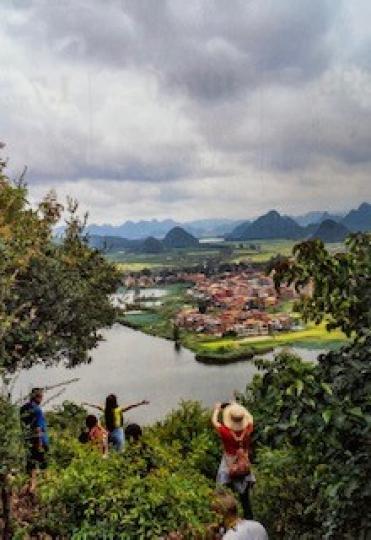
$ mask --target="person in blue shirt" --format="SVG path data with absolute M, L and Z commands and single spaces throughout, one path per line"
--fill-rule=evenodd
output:
M 20 410 L 20 417 L 26 452 L 26 468 L 27 472 L 30 476 L 30 480 L 29 489 L 30 493 L 34 493 L 36 488 L 37 473 L 38 469 L 47 469 L 47 454 L 49 443 L 46 420 L 43 412 L 41 406 L 43 398 L 43 388 L 33 388 L 31 392 L 29 401 L 24 404 Z

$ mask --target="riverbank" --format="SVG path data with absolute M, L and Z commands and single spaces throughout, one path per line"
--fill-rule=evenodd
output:
M 174 329 L 173 321 L 179 310 L 187 306 L 192 307 L 192 300 L 185 294 L 190 285 L 182 282 L 162 288 L 166 291 L 166 295 L 162 296 L 160 305 L 147 307 L 145 302 L 135 306 L 133 310 L 121 316 L 118 322 L 128 327 L 146 334 L 178 342 L 182 346 L 194 353 L 196 360 L 206 363 L 225 364 L 247 360 L 251 360 L 254 356 L 268 353 L 279 347 L 290 346 L 312 350 L 335 349 L 340 347 L 346 340 L 345 335 L 339 331 L 328 332 L 324 323 L 319 325 L 307 324 L 305 328 L 261 336 L 241 337 L 218 337 L 186 331 L 182 329 Z M 289 302 L 283 307 L 288 309 Z
M 217 365 L 221 365 L 230 364 L 236 362 L 246 361 L 251 360 L 258 354 L 260 355 L 267 354 L 274 351 L 274 349 L 270 347 L 262 348 L 260 350 L 251 347 L 241 351 L 232 351 L 212 352 L 208 351 L 200 352 L 195 354 L 195 359 L 199 362 L 206 364 Z

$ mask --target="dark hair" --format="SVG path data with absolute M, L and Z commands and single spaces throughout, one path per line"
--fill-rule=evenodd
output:
M 113 412 L 118 406 L 117 398 L 115 394 L 109 394 L 106 399 L 104 415 L 105 417 L 105 424 L 108 431 L 112 431 L 115 427 L 114 422 L 114 416 Z
M 44 390 L 42 387 L 33 387 L 30 393 L 30 399 L 32 400 L 39 396 L 43 396 Z
M 136 443 L 142 435 L 142 431 L 141 427 L 137 424 L 133 423 L 128 425 L 125 430 L 125 435 L 126 439 L 135 441 Z
M 90 429 L 94 427 L 98 424 L 98 420 L 96 416 L 94 415 L 88 415 L 86 418 L 85 423 L 86 421 L 86 426 Z
M 80 443 L 85 444 L 88 442 L 89 442 L 89 436 L 88 432 L 84 429 L 82 429 L 79 436 L 78 435 L 78 439 Z

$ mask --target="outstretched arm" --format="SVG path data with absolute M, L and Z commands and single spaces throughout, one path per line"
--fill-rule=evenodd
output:
M 221 427 L 221 423 L 219 421 L 219 416 L 222 406 L 221 408 L 221 403 L 216 403 L 214 406 L 214 408 L 211 421 L 214 428 L 217 429 Z
M 125 412 L 129 410 L 137 407 L 142 405 L 146 405 L 150 403 L 149 402 L 148 400 L 142 400 L 142 401 L 123 407 L 122 406 L 122 411 Z
M 91 407 L 96 409 L 100 411 L 104 411 L 104 408 L 102 406 L 88 403 L 86 402 L 84 402 L 80 405 Z

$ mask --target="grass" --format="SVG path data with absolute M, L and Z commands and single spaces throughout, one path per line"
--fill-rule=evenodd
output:
M 300 347 L 311 348 L 316 349 L 326 347 L 326 348 L 338 346 L 346 340 L 346 336 L 342 332 L 338 330 L 330 332 L 326 331 L 325 322 L 319 325 L 309 324 L 304 330 L 293 331 L 278 333 L 273 336 L 256 336 L 245 338 L 221 338 L 211 341 L 207 340 L 198 342 L 197 347 L 200 352 L 211 351 L 216 351 L 222 347 L 238 349 L 246 347 L 257 349 L 274 348 L 284 346 L 294 345 Z
M 119 270 L 123 272 L 139 272 L 145 269 L 160 268 L 164 266 L 161 264 L 146 262 L 147 263 L 141 262 L 116 262 L 116 265 Z
M 212 248 L 208 245 L 196 249 L 194 248 L 174 249 L 170 251 L 158 254 L 133 253 L 122 251 L 107 254 L 107 258 L 116 263 L 121 270 L 127 272 L 137 272 L 147 268 L 174 268 L 195 266 L 213 259 L 222 260 L 225 262 L 237 262 L 249 260 L 255 262 L 266 262 L 272 257 L 280 253 L 286 255 L 290 253 L 295 242 L 284 240 L 274 240 L 270 241 L 264 241 L 250 242 L 260 246 L 260 251 L 253 250 L 248 248 L 249 242 L 227 242 L 223 243 L 224 248 L 230 248 L 230 250 L 226 250 L 219 246 Z
M 277 256 L 278 254 L 285 255 L 291 255 L 293 246 L 298 242 L 291 240 L 258 240 L 260 241 L 242 242 L 237 242 L 231 243 L 231 247 L 233 247 L 234 251 L 232 258 L 232 262 L 239 262 L 248 260 L 256 263 L 268 262 L 273 257 Z M 250 243 L 260 247 L 259 251 L 250 249 L 245 247 L 241 248 L 238 246 L 248 244 Z

